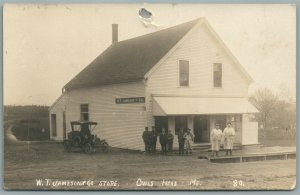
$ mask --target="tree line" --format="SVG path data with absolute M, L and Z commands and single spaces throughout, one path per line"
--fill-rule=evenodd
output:
M 49 106 L 37 105 L 28 105 L 24 106 L 16 105 L 7 105 L 9 106 L 4 106 L 4 116 L 6 117 L 19 116 L 31 118 L 34 117 L 43 117 L 47 116 L 48 118 L 49 113 L 48 108 L 49 110 Z
M 254 115 L 256 121 L 262 124 L 263 128 L 278 128 L 290 130 L 291 129 L 295 129 L 296 121 L 296 102 L 294 98 L 290 94 L 287 90 L 281 89 L 278 95 L 270 89 L 266 88 L 257 89 L 253 94 L 249 96 L 249 100 L 260 112 Z

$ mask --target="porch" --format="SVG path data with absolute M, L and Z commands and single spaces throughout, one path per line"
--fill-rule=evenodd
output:
M 220 124 L 222 132 L 224 130 L 228 121 L 231 122 L 235 130 L 235 143 L 241 145 L 243 137 L 242 138 L 243 119 L 243 115 L 239 114 L 229 115 L 189 115 L 167 116 L 154 116 L 155 126 L 158 134 L 164 128 L 170 130 L 174 137 L 174 147 L 178 147 L 178 143 L 177 136 L 180 129 L 187 130 L 185 129 L 190 129 L 194 135 L 194 148 L 201 150 L 206 150 L 211 147 L 210 140 L 210 133 L 213 128 L 215 128 L 215 124 Z
M 174 147 L 178 146 L 177 135 L 180 129 L 191 129 L 195 136 L 194 140 L 197 149 L 208 148 L 207 143 L 210 143 L 210 131 L 215 128 L 215 124 L 219 123 L 222 131 L 226 128 L 226 123 L 230 121 L 235 131 L 235 143 L 241 145 L 254 144 L 258 144 L 258 133 L 257 135 L 258 123 L 251 120 L 251 114 L 258 111 L 248 102 L 247 98 L 226 98 L 216 97 L 208 98 L 198 97 L 160 96 L 153 96 L 153 117 L 157 132 L 160 133 L 162 128 L 169 129 L 174 136 Z

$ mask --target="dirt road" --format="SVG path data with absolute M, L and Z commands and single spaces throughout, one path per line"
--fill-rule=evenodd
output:
M 140 153 L 114 149 L 107 154 L 98 153 L 89 155 L 80 152 L 64 153 L 61 144 L 51 143 L 30 143 L 23 142 L 16 144 L 5 144 L 4 179 L 6 189 L 89 189 L 93 190 L 104 189 L 148 189 L 152 190 L 163 189 L 197 189 L 201 190 L 214 189 L 239 189 L 243 190 L 250 189 L 289 189 L 293 188 L 296 178 L 296 160 L 279 160 L 258 162 L 240 163 L 217 164 L 211 163 L 203 159 L 197 159 L 197 155 L 189 156 L 175 156 L 147 155 Z

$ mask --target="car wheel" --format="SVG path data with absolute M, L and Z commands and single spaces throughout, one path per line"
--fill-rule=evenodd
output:
M 109 149 L 108 145 L 104 144 L 106 145 L 103 145 L 101 149 L 103 151 L 101 152 L 107 153 Z
M 85 154 L 86 153 L 91 153 L 92 151 L 92 147 L 90 143 L 86 143 L 84 147 Z

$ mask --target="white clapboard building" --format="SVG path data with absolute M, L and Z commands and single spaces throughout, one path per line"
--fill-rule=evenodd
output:
M 219 123 L 223 129 L 227 121 L 232 121 L 236 131 L 235 142 L 244 145 L 258 144 L 258 124 L 250 119 L 251 113 L 258 112 L 248 101 L 248 88 L 253 80 L 225 45 L 204 17 L 195 20 L 149 34 L 118 42 L 118 26 L 113 23 L 112 28 L 113 43 L 101 54 L 69 82 L 63 88 L 63 93 L 53 104 L 50 108 L 50 127 L 52 140 L 63 140 L 70 130 L 70 121 L 87 120 L 98 122 L 98 126 L 93 130 L 101 138 L 105 138 L 112 147 L 144 150 L 142 136 L 145 126 L 151 127 L 155 125 L 159 132 L 163 126 L 172 131 L 175 136 L 174 146 L 178 145 L 176 133 L 180 127 L 192 129 L 195 135 L 195 143 L 210 143 L 210 130 L 215 127 L 215 123 Z

